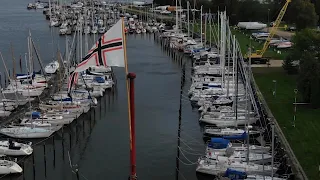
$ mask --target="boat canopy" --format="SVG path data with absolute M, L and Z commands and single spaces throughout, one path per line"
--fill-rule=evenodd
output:
M 211 140 L 208 144 L 208 147 L 216 149 L 223 149 L 228 147 L 228 144 L 231 142 L 227 139 L 221 138 L 211 138 Z
M 41 115 L 40 112 L 34 111 L 36 112 L 32 112 L 32 119 L 35 119 L 40 118 Z
M 234 170 L 235 169 L 228 168 L 225 173 L 225 177 L 227 177 L 231 179 L 232 180 L 246 179 L 247 177 L 247 176 L 246 172 Z
M 106 81 L 101 77 L 95 77 L 95 81 L 97 81 L 99 83 L 104 83 Z

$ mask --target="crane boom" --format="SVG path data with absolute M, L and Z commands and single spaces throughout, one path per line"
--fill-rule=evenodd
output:
M 282 19 L 285 14 L 286 11 L 289 4 L 292 0 L 286 0 L 286 2 L 285 4 L 280 11 L 280 12 L 272 28 L 271 29 L 270 33 L 264 44 L 263 48 L 261 50 L 257 50 L 256 53 L 252 53 L 251 56 L 251 58 L 262 58 L 263 54 L 265 53 L 267 49 L 270 44 L 271 40 L 274 36 L 280 24 Z
M 259 54 L 260 55 L 262 56 L 265 52 L 267 49 L 269 45 L 271 40 L 275 34 L 278 28 L 285 13 L 289 4 L 291 1 L 292 0 L 287 0 L 285 4 L 281 10 L 275 22 L 274 26 L 273 26 L 267 39 L 265 42 L 263 47 Z

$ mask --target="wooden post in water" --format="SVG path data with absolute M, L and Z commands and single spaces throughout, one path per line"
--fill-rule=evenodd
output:
M 76 120 L 75 134 L 75 138 L 76 140 L 75 139 L 76 143 L 77 145 L 78 140 L 77 136 L 78 132 L 78 120 Z M 71 145 L 70 148 L 71 150 Z
M 71 131 L 69 134 L 69 148 L 71 151 L 72 142 Z
M 64 127 L 62 125 L 62 149 L 63 161 L 65 159 L 64 150 L 64 130 L 63 132 Z
M 25 180 L 25 165 L 26 161 L 24 161 L 23 164 L 23 180 Z
M 33 169 L 33 176 L 34 180 L 36 179 L 35 176 L 36 176 L 35 173 L 35 157 L 33 156 L 35 156 L 35 152 L 31 153 L 34 154 L 32 155 Z
M 45 179 L 47 177 L 47 173 L 46 164 L 46 148 L 45 141 L 43 145 L 44 157 L 44 167 Z
M 77 167 L 76 172 L 77 180 L 80 180 L 79 173 L 79 169 Z
M 85 135 L 85 121 L 83 119 L 82 123 L 83 121 L 83 138 Z
M 55 155 L 56 154 L 55 151 L 56 153 L 55 148 L 55 138 L 54 137 L 56 136 L 52 136 L 53 152 L 53 166 L 55 169 L 55 160 L 56 162 Z

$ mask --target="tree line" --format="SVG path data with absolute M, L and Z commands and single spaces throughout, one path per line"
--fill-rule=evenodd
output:
M 201 5 L 203 6 L 203 12 L 215 12 L 226 9 L 227 11 L 227 15 L 229 16 L 231 24 L 236 24 L 240 21 L 256 21 L 265 22 L 265 23 L 274 21 L 278 15 L 280 10 L 283 6 L 287 0 L 264 0 L 262 4 L 259 0 L 189 0 L 190 4 L 192 8 L 195 6 L 196 9 L 200 9 Z M 316 14 L 320 15 L 320 0 L 292 0 L 289 6 L 285 16 L 283 20 L 290 24 L 295 24 L 298 29 L 302 29 L 306 27 L 316 26 L 319 22 Z M 170 5 L 175 6 L 175 0 L 153 0 L 154 4 L 161 5 Z M 187 0 L 181 0 L 181 4 L 185 9 L 187 4 Z

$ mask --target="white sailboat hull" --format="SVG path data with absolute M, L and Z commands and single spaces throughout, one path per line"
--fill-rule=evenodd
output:
M 2 160 L 0 160 L 0 174 L 7 174 L 22 173 L 23 170 L 22 169 L 18 164 L 12 161 Z M 9 165 L 4 165 L 7 164 Z
M 17 127 L 13 127 L 15 128 L 6 128 L 0 129 L 0 133 L 10 137 L 17 138 L 44 138 L 49 137 L 52 133 L 53 135 L 54 131 L 47 130 L 39 128 L 18 127 Z

